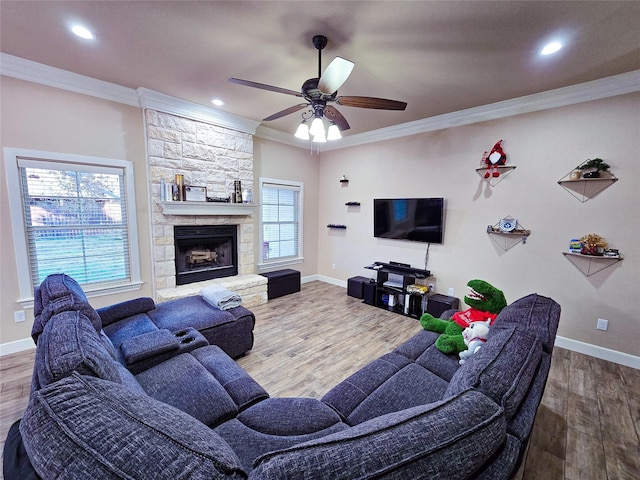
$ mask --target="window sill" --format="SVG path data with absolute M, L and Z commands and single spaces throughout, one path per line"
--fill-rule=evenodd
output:
M 297 264 L 304 262 L 304 257 L 297 257 L 297 258 L 285 260 L 277 260 L 267 263 L 263 262 L 258 264 L 258 271 L 273 269 L 275 267 L 279 267 Z
M 88 298 L 91 298 L 109 295 L 138 290 L 142 287 L 143 283 L 144 282 L 138 281 L 129 283 L 114 285 L 106 287 L 92 289 L 85 289 L 83 286 L 83 290 Z M 33 308 L 34 304 L 34 297 L 29 298 L 19 299 L 16 302 L 24 308 Z

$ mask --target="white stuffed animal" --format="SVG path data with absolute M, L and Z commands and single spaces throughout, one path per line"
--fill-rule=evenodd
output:
M 462 331 L 464 342 L 467 346 L 467 350 L 463 351 L 459 353 L 460 360 L 459 361 L 460 365 L 464 364 L 466 360 L 470 358 L 473 354 L 477 352 L 486 341 L 489 333 L 489 324 L 486 322 L 481 322 L 473 322 L 466 328 Z

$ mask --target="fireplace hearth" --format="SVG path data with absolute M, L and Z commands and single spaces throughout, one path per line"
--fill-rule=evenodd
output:
M 237 225 L 205 225 L 203 226 L 174 226 L 176 285 L 181 285 L 213 279 L 238 275 L 237 230 Z

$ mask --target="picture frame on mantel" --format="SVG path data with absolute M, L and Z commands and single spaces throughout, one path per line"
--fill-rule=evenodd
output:
M 199 201 L 206 202 L 207 198 L 207 188 L 199 186 L 185 186 L 185 201 Z

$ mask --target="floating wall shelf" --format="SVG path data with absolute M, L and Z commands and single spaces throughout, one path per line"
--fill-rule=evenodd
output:
M 501 176 L 495 177 L 491 176 L 487 178 L 483 178 L 488 169 L 484 167 L 480 168 L 476 168 L 476 172 L 486 181 L 492 186 L 496 186 L 499 183 L 514 170 L 517 166 L 498 166 L 497 169 Z
M 567 258 L 572 263 L 587 277 L 591 276 L 609 267 L 614 265 L 623 260 L 624 259 L 620 257 L 596 256 L 570 252 L 562 252 Z
M 516 223 L 515 229 L 508 231 L 504 231 L 500 229 L 500 224 L 499 222 L 492 226 L 490 225 L 487 226 L 487 232 L 496 243 L 506 251 L 521 243 L 525 244 L 532 231 L 523 228 L 523 227 L 517 220 L 513 219 Z M 512 217 L 504 217 L 508 219 Z
M 600 171 L 601 176 L 596 178 L 583 178 L 572 180 L 571 178 L 571 172 L 568 173 L 562 178 L 558 182 L 562 187 L 578 200 L 583 203 L 592 198 L 610 186 L 619 179 L 612 174 L 605 171 Z
M 345 229 L 347 228 L 346 225 L 332 224 L 328 224 L 327 227 L 333 229 Z
M 361 205 L 360 202 L 346 202 L 345 205 L 348 206 L 359 206 Z

